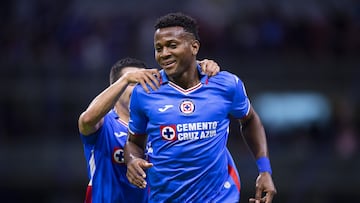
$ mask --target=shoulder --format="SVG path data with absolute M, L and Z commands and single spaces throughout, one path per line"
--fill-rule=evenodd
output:
M 146 93 L 143 87 L 139 84 L 135 85 L 135 86 L 133 90 L 132 95 L 136 95 L 137 96 L 143 94 L 145 94 Z M 151 89 L 148 85 L 150 92 L 151 90 Z
M 96 133 L 99 134 L 103 134 L 110 130 L 114 128 L 113 126 L 117 126 L 119 122 L 117 121 L 119 118 L 118 114 L 113 110 L 110 110 L 104 117 L 103 123 L 101 127 L 98 129 Z
M 223 77 L 238 77 L 236 75 L 230 72 L 226 71 L 220 71 L 218 75 L 218 76 Z
M 118 114 L 112 109 L 113 110 L 111 110 L 104 116 L 104 120 L 114 120 L 115 118 L 115 120 L 119 118 Z
M 240 83 L 241 84 L 242 82 L 238 76 L 234 74 L 227 71 L 221 71 L 216 75 L 214 76 L 209 79 L 209 82 L 213 82 L 219 84 L 223 86 L 236 86 Z

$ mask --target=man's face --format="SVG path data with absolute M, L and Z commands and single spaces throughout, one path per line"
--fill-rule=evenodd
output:
M 154 36 L 155 58 L 158 63 L 164 70 L 168 76 L 172 77 L 176 77 L 180 76 L 190 68 L 191 68 L 191 64 L 196 57 L 197 51 L 198 53 L 199 44 L 190 33 L 184 31 L 182 27 L 177 26 L 175 27 L 161 28 L 156 30 Z

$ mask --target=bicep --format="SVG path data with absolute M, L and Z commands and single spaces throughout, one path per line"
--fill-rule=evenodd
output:
M 239 122 L 243 125 L 244 125 L 248 122 L 254 117 L 255 113 L 255 112 L 251 104 L 250 103 L 249 109 L 246 115 L 238 119 Z

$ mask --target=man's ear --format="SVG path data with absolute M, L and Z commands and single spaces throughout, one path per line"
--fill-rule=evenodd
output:
M 200 42 L 197 40 L 193 40 L 191 44 L 191 50 L 193 55 L 197 55 L 200 47 Z

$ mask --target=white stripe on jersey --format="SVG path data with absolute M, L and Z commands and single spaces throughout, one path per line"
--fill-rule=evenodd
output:
M 94 154 L 94 150 L 91 150 L 91 156 L 89 162 L 90 171 L 91 177 L 89 184 L 90 187 L 92 184 L 93 177 L 96 169 L 95 159 Z

